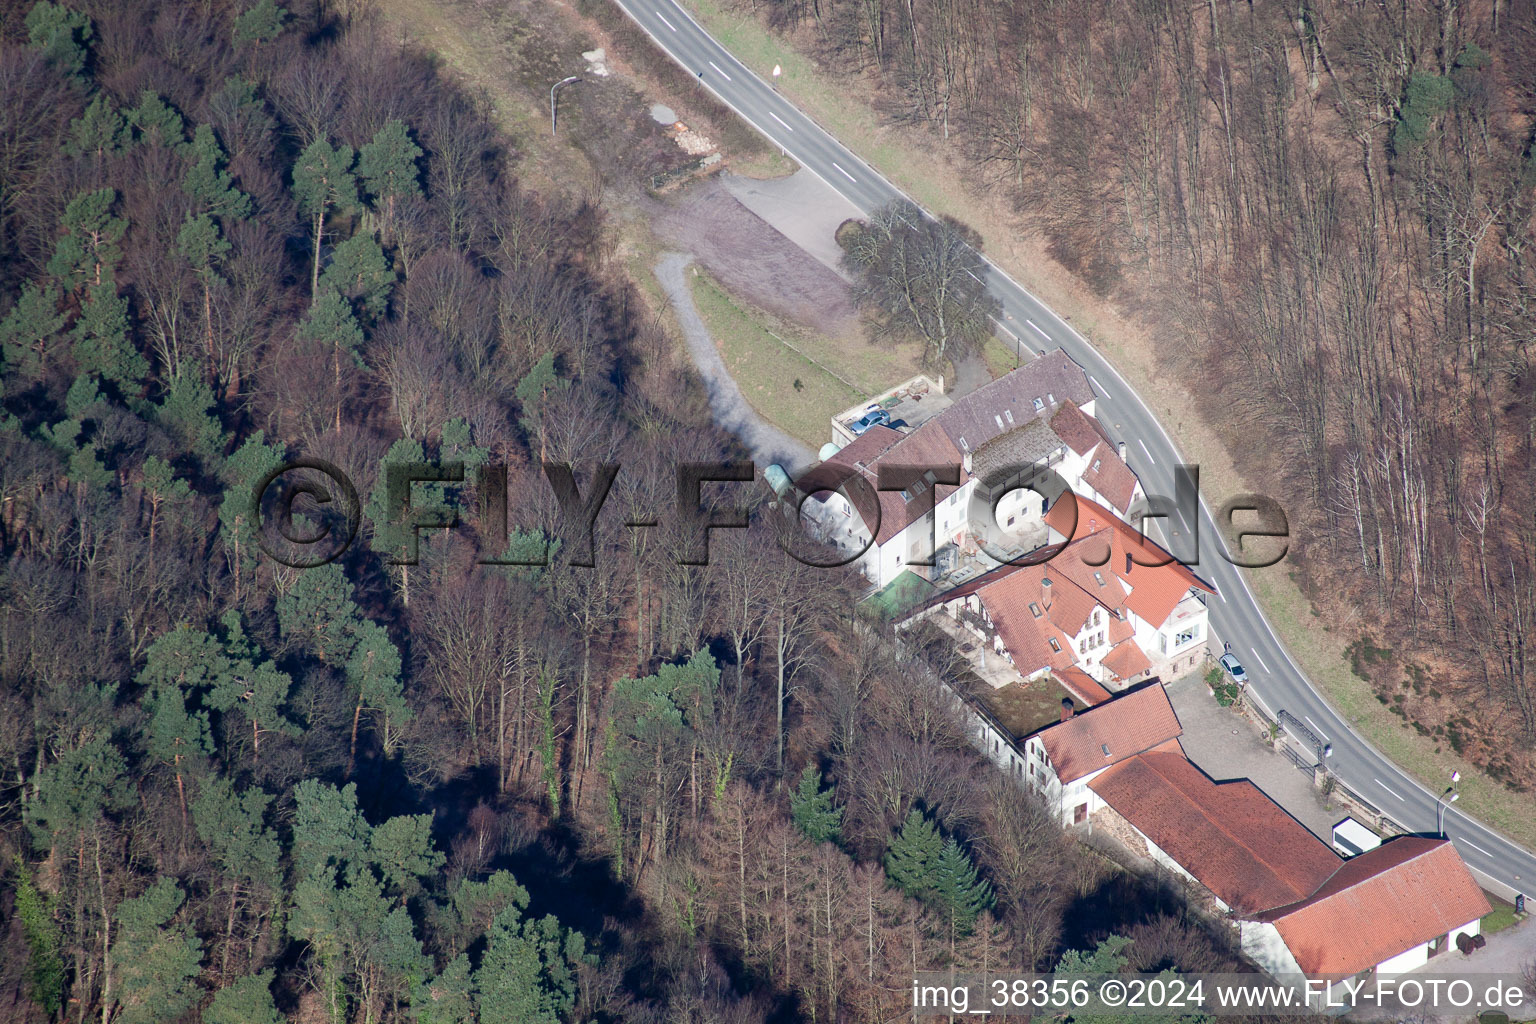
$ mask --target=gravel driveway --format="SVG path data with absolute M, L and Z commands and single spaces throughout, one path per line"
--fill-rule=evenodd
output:
M 735 435 L 749 450 L 760 471 L 770 464 L 777 463 L 793 473 L 815 463 L 814 453 L 802 443 L 760 417 L 746 400 L 730 375 L 720 354 L 699 315 L 686 280 L 686 273 L 693 257 L 680 253 L 669 253 L 659 260 L 655 268 L 657 278 L 672 304 L 685 338 L 689 353 L 707 388 L 712 415 L 717 425 Z

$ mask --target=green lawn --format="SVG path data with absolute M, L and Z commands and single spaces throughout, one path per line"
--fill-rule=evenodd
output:
M 1481 932 L 1485 935 L 1491 935 L 1508 928 L 1515 924 L 1520 918 L 1516 915 L 1512 905 L 1496 901 L 1490 913 L 1481 918 Z
M 719 347 L 728 370 L 746 399 L 760 415 L 815 450 L 830 439 L 830 417 L 870 396 L 855 389 L 785 343 L 786 327 L 739 302 L 702 271 L 688 278 L 700 316 Z

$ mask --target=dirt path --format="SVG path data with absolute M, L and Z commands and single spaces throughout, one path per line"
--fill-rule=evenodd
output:
M 775 462 L 791 471 L 807 468 L 815 462 L 814 453 L 802 443 L 760 417 L 747 401 L 730 375 L 694 304 L 685 276 L 693 257 L 680 253 L 668 253 L 656 264 L 655 275 L 672 304 L 691 356 L 707 388 L 711 410 L 717 425 L 737 436 L 750 451 L 760 470 Z

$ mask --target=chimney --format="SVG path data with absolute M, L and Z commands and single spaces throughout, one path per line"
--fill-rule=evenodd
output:
M 1071 697 L 1063 697 L 1061 701 L 1060 721 L 1065 722 L 1072 718 L 1074 714 L 1074 705 Z
M 1050 597 L 1052 582 L 1048 576 L 1043 576 L 1041 580 L 1041 602 L 1048 612 L 1050 606 Z

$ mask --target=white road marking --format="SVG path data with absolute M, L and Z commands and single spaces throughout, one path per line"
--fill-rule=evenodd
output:
M 1406 802 L 1403 797 L 1387 786 L 1378 779 L 1373 779 L 1381 788 L 1401 801 Z
M 1026 318 L 1026 323 L 1048 341 L 1051 340 L 1049 335 L 1047 333 L 1031 320 Z
M 675 33 L 677 30 L 675 26 L 663 15 L 658 11 L 656 11 L 656 16 L 661 19 L 664 24 L 666 24 L 669 29 Z
M 856 179 L 839 165 L 834 161 L 831 165 L 850 180 L 856 183 Z
M 1331 742 L 1330 737 L 1308 716 L 1304 716 L 1305 720 L 1321 735 L 1325 741 Z
M 776 114 L 770 111 L 770 116 L 772 117 L 788 130 L 792 132 L 795 130 Z
M 1138 438 L 1138 444 L 1142 447 L 1145 454 L 1150 463 L 1155 464 L 1155 460 L 1151 455 L 1149 450 L 1142 439 Z
M 1271 671 L 1260 655 L 1254 650 L 1254 657 L 1264 669 L 1267 673 Z
M 1090 380 L 1095 387 L 1102 393 L 1106 399 L 1113 401 L 1112 396 L 1110 396 L 1106 389 L 1099 383 L 1096 377 L 1090 375 Z
M 733 81 L 732 80 L 729 75 L 724 72 L 721 68 L 712 61 L 708 61 L 710 67 L 714 68 L 727 82 Z
M 1463 837 L 1457 837 L 1459 841 L 1485 855 L 1491 857 L 1494 856 L 1488 851 L 1466 839 Z

